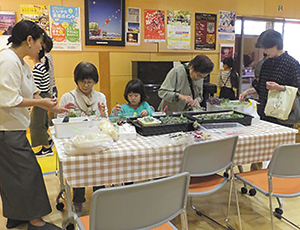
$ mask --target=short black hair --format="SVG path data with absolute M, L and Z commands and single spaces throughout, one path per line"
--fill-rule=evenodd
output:
M 97 69 L 92 63 L 88 62 L 81 62 L 75 67 L 74 74 L 74 80 L 78 86 L 78 81 L 82 81 L 86 79 L 91 79 L 96 83 L 98 82 L 99 78 L 98 72 Z
M 229 66 L 227 67 L 232 68 L 234 63 L 234 61 L 232 57 L 227 57 L 223 60 L 223 64 Z
M 8 42 L 7 45 L 11 43 L 13 47 L 18 47 L 23 43 L 21 42 L 26 41 L 28 36 L 32 36 L 33 40 L 35 41 L 41 37 L 44 36 L 45 32 L 42 28 L 41 28 L 34 22 L 27 20 L 22 20 L 15 24 L 15 25 L 12 30 L 12 35 L 8 38 Z
M 49 37 L 46 33 L 43 38 L 44 47 L 46 52 L 48 53 L 52 50 L 53 46 L 53 42 L 51 37 Z
M 283 40 L 282 35 L 278 32 L 272 29 L 269 29 L 260 34 L 255 45 L 256 48 L 260 48 L 267 49 L 277 46 L 278 51 L 279 50 L 283 50 Z
M 141 97 L 140 103 L 144 102 L 147 98 L 146 91 L 143 82 L 139 79 L 133 79 L 128 82 L 125 88 L 124 97 L 129 104 L 128 95 L 128 94 L 132 92 L 133 93 L 138 93 L 142 96 Z
M 189 66 L 193 68 L 194 71 L 202 73 L 208 73 L 212 72 L 212 71 L 214 67 L 214 63 L 212 62 L 210 58 L 209 58 L 205 55 L 198 55 L 192 59 L 189 63 Z

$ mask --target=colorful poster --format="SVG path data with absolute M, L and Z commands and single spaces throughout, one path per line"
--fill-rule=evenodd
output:
M 138 8 L 130 8 L 129 6 L 128 10 L 127 15 L 128 22 L 127 20 L 126 31 L 126 45 L 133 45 L 137 46 L 140 45 L 140 33 L 141 21 L 141 17 L 140 12 L 142 11 Z
M 50 26 L 51 36 L 53 39 L 54 47 L 53 45 L 53 50 L 63 50 L 76 51 L 81 50 L 81 43 L 80 20 L 80 8 L 78 7 L 54 6 L 50 6 Z
M 20 4 L 21 17 L 22 19 L 27 20 L 33 21 L 35 22 L 49 34 L 49 18 L 47 6 L 43 5 L 27 4 L 22 4 L 21 6 Z
M 220 44 L 220 69 L 223 69 L 223 61 L 226 57 L 230 57 L 234 58 L 234 44 Z
M 145 28 L 144 37 L 145 42 L 165 42 L 165 22 L 164 15 L 165 17 L 165 12 L 160 10 L 145 10 L 144 13 L 144 19 L 145 23 L 144 28 Z
M 221 40 L 234 40 L 235 38 L 235 26 L 236 16 L 236 12 L 232 11 L 219 11 L 219 22 L 218 26 L 219 38 Z
M 168 49 L 190 49 L 191 47 L 191 15 L 189 11 L 172 11 L 168 10 L 167 15 L 167 45 Z
M 216 31 L 217 15 L 215 14 L 195 13 L 195 49 L 198 50 L 215 50 L 216 48 Z
M 13 12 L 0 11 L 0 35 L 11 35 L 11 31 L 15 23 L 15 13 Z
M 85 41 L 86 45 L 126 46 L 125 45 L 125 0 L 85 0 Z

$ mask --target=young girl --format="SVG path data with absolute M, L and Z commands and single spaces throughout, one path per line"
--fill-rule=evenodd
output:
M 42 146 L 41 150 L 35 154 L 38 157 L 52 155 L 54 154 L 51 147 L 49 143 L 49 137 L 47 132 L 48 128 L 48 115 L 46 110 L 35 105 L 32 110 L 31 116 L 30 131 L 31 141 L 32 147 Z M 36 86 L 40 91 L 40 96 L 43 98 L 50 98 L 50 93 L 49 95 L 50 88 L 49 67 L 42 63 L 41 60 L 44 56 L 44 49 L 42 48 L 39 53 L 39 54 L 32 58 L 35 65 L 33 69 L 33 73 L 34 81 Z
M 223 61 L 223 65 L 224 71 L 221 72 L 218 81 L 218 85 L 220 88 L 220 93 L 219 97 L 222 98 L 224 98 L 232 100 L 236 99 L 234 90 L 232 89 L 234 88 L 238 88 L 239 82 L 238 74 L 237 73 L 233 67 L 233 58 L 229 57 L 226 57 Z
M 113 108 L 111 116 L 116 116 L 121 115 L 130 117 L 137 116 L 151 116 L 153 112 L 153 110 L 147 102 L 145 101 L 147 96 L 146 95 L 145 89 L 143 84 L 141 80 L 137 79 L 134 79 L 129 81 L 126 86 L 124 94 L 124 97 L 128 103 L 129 104 L 124 104 L 122 105 L 118 104 Z

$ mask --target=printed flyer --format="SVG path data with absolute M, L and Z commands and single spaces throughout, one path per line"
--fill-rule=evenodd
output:
M 141 21 L 141 17 L 140 12 L 142 11 L 138 8 L 130 8 L 129 6 L 128 11 L 127 18 L 128 20 L 126 26 L 126 45 L 131 45 L 136 46 L 140 45 L 140 33 Z
M 195 13 L 195 49 L 198 50 L 215 50 L 216 48 L 216 33 L 217 15 L 215 14 Z
M 26 4 L 22 4 L 21 6 L 20 4 L 21 18 L 25 20 L 29 20 L 35 22 L 49 34 L 49 20 L 48 9 L 46 5 Z
M 80 20 L 80 7 L 52 6 L 50 6 L 50 26 L 51 36 L 53 39 L 54 47 L 53 45 L 53 50 L 62 50 L 77 51 L 82 49 L 81 44 Z
M 219 11 L 219 19 L 218 30 L 219 34 L 218 35 L 220 40 L 234 40 L 235 38 L 235 26 L 236 16 L 236 12 L 232 11 Z
M 172 11 L 168 10 L 167 13 L 167 45 L 168 49 L 190 49 L 191 47 L 191 15 L 189 11 Z
M 11 33 L 12 29 L 15 24 L 15 14 L 14 12 L 4 11 L 0 11 L 0 35 L 11 35 Z
M 220 69 L 223 69 L 223 61 L 226 57 L 230 57 L 234 58 L 234 44 L 220 44 Z
M 165 20 L 164 18 L 165 12 L 160 10 L 145 10 L 144 13 L 144 30 L 145 28 L 144 34 L 144 38 L 145 42 L 165 42 Z

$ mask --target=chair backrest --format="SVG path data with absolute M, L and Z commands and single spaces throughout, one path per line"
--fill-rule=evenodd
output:
M 181 172 L 189 172 L 193 176 L 204 176 L 211 175 L 215 173 L 219 172 L 229 167 L 232 162 L 234 155 L 237 142 L 238 138 L 236 135 L 232 137 L 213 141 L 194 144 L 186 147 L 184 151 L 184 155 L 182 161 Z
M 152 229 L 174 218 L 186 208 L 188 189 L 190 177 L 188 173 L 182 173 L 173 176 L 161 179 L 138 184 L 97 190 L 92 196 L 91 202 L 90 219 L 90 230 L 115 230 Z
M 291 144 L 286 144 L 278 146 L 274 151 L 271 161 L 269 165 L 268 174 L 269 175 L 277 177 L 300 177 L 300 144 L 296 144 L 295 143 Z

